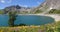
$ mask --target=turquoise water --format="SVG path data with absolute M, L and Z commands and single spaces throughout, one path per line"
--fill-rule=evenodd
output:
M 29 25 L 41 25 L 54 22 L 54 19 L 50 17 L 45 16 L 41 16 L 31 15 L 19 15 L 15 18 L 17 18 L 15 22 L 15 24 L 21 24 L 21 23 Z M 9 18 L 8 15 L 0 15 L 0 26 L 8 26 L 8 22 Z

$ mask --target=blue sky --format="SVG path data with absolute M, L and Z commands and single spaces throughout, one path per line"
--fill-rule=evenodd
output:
M 26 7 L 34 7 L 39 5 L 43 2 L 45 1 L 43 0 L 0 0 L 0 9 L 2 9 L 8 6 L 14 5 L 18 5 Z

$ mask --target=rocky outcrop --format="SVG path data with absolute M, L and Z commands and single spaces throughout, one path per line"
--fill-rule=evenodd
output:
M 60 0 L 45 0 L 41 5 L 37 7 L 39 9 L 43 11 L 46 11 L 52 9 L 60 9 Z
M 26 12 L 30 13 L 31 9 L 32 8 L 26 7 L 22 7 L 18 5 L 12 5 L 14 6 L 5 7 L 7 8 L 3 9 L 5 13 L 5 14 L 11 11 L 13 11 L 11 12 L 15 11 L 18 13 L 22 13 L 22 12 L 26 13 L 24 12 L 28 13 Z

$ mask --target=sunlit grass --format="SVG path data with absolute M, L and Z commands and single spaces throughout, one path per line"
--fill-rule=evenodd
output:
M 60 21 L 57 22 L 49 24 L 47 24 L 39 26 L 24 26 L 12 27 L 0 27 L 0 32 L 60 32 Z

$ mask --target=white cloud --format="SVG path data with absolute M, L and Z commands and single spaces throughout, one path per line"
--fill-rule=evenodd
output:
M 26 5 L 21 5 L 20 3 L 20 6 L 25 7 L 29 7 Z
M 7 0 L 9 1 L 4 0 L 0 0 L 1 3 L 11 3 L 12 0 Z
M 5 3 L 5 1 L 4 0 L 0 0 L 1 3 Z

